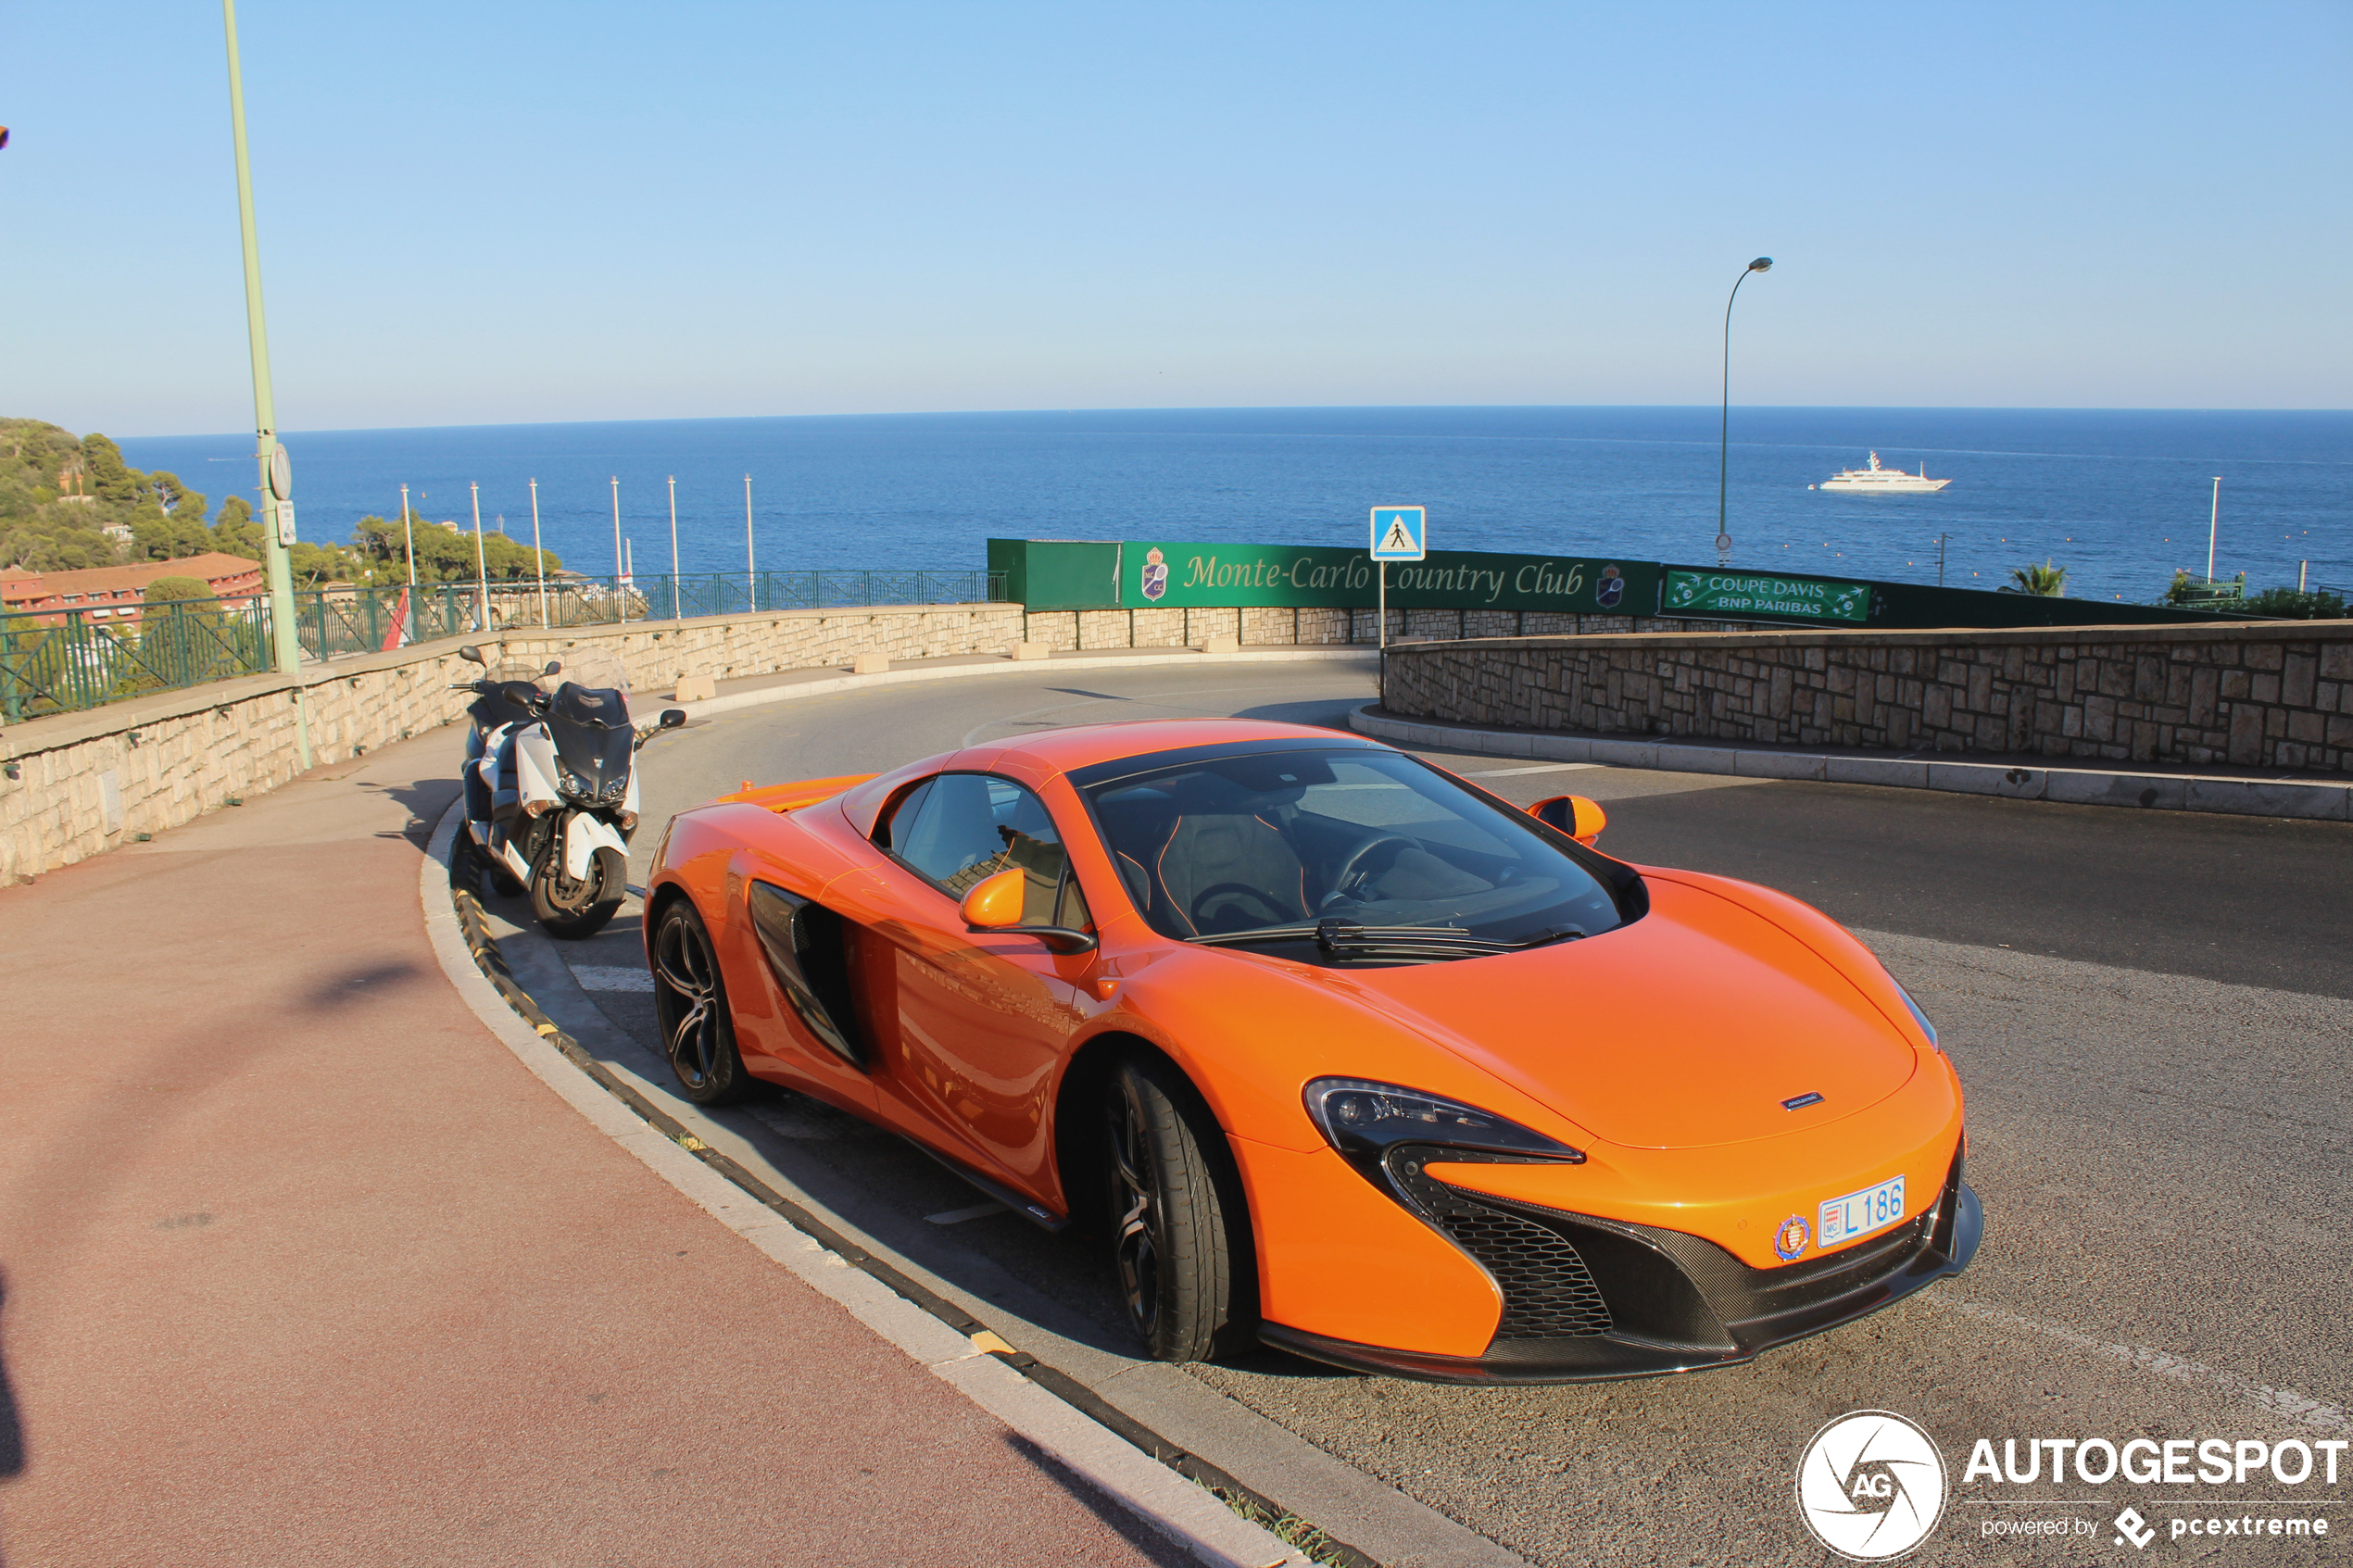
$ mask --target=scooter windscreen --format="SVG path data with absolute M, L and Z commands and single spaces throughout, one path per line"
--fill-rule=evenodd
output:
M 614 804 L 623 798 L 633 759 L 635 736 L 623 694 L 614 689 L 591 689 L 565 682 L 553 699 L 547 725 L 563 771 L 581 782 L 583 795 L 597 803 Z
M 534 684 L 523 681 L 498 681 L 491 684 L 490 693 L 478 696 L 468 710 L 477 728 L 486 731 L 503 725 L 527 722 L 536 717 L 535 706 L 542 694 Z

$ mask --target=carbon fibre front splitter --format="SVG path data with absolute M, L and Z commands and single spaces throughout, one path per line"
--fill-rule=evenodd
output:
M 1815 1298 L 1797 1310 L 1734 1321 L 1719 1344 L 1670 1343 L 1615 1334 L 1560 1338 L 1498 1341 L 1478 1357 L 1458 1357 L 1382 1348 L 1327 1337 L 1273 1323 L 1261 1323 L 1259 1337 L 1268 1347 L 1353 1371 L 1450 1384 L 1502 1386 L 1609 1381 L 1705 1370 L 1749 1361 L 1764 1351 L 1855 1321 L 1969 1266 L 1983 1235 L 1982 1208 L 1973 1189 L 1958 1179 L 1957 1165 L 1950 1198 L 1913 1245 L 1833 1295 Z

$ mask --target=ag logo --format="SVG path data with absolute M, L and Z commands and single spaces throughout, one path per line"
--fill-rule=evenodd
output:
M 1901 1557 L 1923 1541 L 1938 1523 L 1945 1495 L 1945 1470 L 1938 1449 L 1920 1427 L 1893 1411 L 1865 1411 L 1834 1419 L 1816 1434 L 1801 1455 L 1796 1480 L 1796 1498 L 1801 1516 L 1816 1537 L 1833 1552 L 1855 1561 L 1879 1561 Z

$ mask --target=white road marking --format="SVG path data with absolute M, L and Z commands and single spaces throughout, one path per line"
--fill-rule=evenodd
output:
M 1473 778 L 1540 773 L 1565 771 L 1579 771 L 1604 766 L 1597 763 L 1555 763 L 1515 767 L 1464 773 L 1462 776 Z
M 952 1225 L 1006 1211 L 1002 1205 L 991 1201 L 963 1209 L 950 1210 L 925 1216 L 927 1222 L 936 1225 Z
M 1950 1295 L 1923 1291 L 1919 1299 L 1993 1323 L 2033 1333 L 2148 1374 L 2185 1384 L 2203 1384 L 2255 1404 L 2281 1419 L 2329 1432 L 2353 1430 L 2353 1418 L 2341 1407 L 2317 1400 L 2290 1389 L 2274 1387 L 2158 1349 L 2109 1343 L 2085 1333 L 2040 1321 L 2001 1308 Z
M 571 969 L 576 982 L 583 989 L 592 991 L 651 993 L 654 980 L 649 971 L 642 968 L 610 966 L 577 965 Z

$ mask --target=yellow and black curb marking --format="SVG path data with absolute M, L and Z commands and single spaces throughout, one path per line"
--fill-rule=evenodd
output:
M 459 931 L 477 966 L 516 1013 L 578 1069 L 661 1134 L 838 1257 L 963 1336 L 975 1346 L 1166 1466 L 1209 1490 L 1236 1513 L 1253 1521 L 1328 1568 L 1384 1568 L 1376 1559 L 1338 1540 L 1190 1451 L 1163 1437 L 1072 1378 L 1013 1347 L 956 1305 L 844 1236 L 804 1207 L 779 1193 L 726 1154 L 709 1146 L 602 1063 L 554 1022 L 514 979 L 484 917 L 476 875 L 462 832 L 450 849 L 449 888 Z

